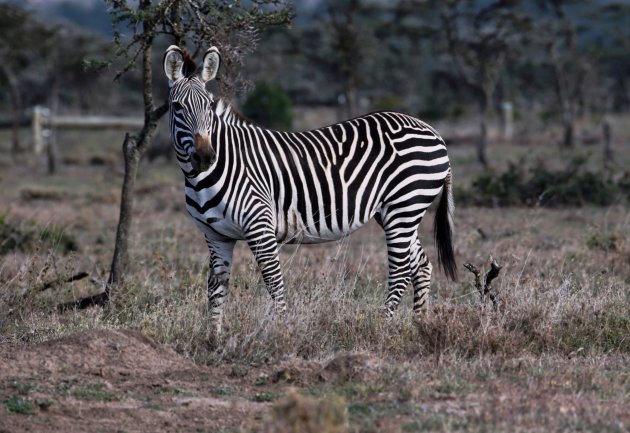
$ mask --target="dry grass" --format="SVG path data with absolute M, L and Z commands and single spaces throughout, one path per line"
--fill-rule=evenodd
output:
M 630 349 L 630 214 L 625 206 L 552 210 L 536 208 L 459 208 L 456 213 L 457 238 L 456 245 L 461 281 L 453 284 L 435 272 L 431 304 L 420 322 L 412 320 L 411 293 L 407 293 L 395 318 L 385 321 L 380 309 L 386 294 L 386 261 L 383 235 L 374 224 L 336 244 L 283 248 L 282 259 L 288 290 L 289 311 L 280 318 L 272 316 L 270 302 L 253 259 L 244 246 L 237 247 L 222 336 L 209 339 L 205 300 L 206 254 L 204 243 L 184 212 L 178 170 L 170 165 L 146 168 L 140 177 L 131 253 L 133 260 L 127 282 L 116 291 L 110 311 L 95 309 L 58 314 L 55 305 L 99 290 L 98 281 L 106 278 L 117 215 L 116 194 L 121 174 L 108 166 L 89 167 L 77 165 L 63 167 L 60 175 L 50 178 L 25 174 L 18 166 L 3 171 L 0 213 L 19 226 L 26 220 L 43 227 L 53 225 L 77 240 L 79 251 L 65 255 L 57 245 L 34 243 L 25 251 L 14 251 L 1 258 L 0 271 L 0 345 L 28 345 L 90 329 L 134 328 L 203 365 L 270 366 L 288 358 L 325 362 L 344 353 L 364 353 L 387 364 L 374 375 L 311 388 L 305 386 L 278 405 L 303 414 L 312 431 L 337 431 L 339 415 L 349 431 L 439 431 L 536 430 L 540 429 L 616 431 L 627 424 L 619 409 L 629 400 L 628 356 Z M 460 265 L 467 261 L 486 267 L 491 254 L 505 267 L 495 285 L 503 298 L 498 312 L 480 304 L 471 277 Z M 85 270 L 96 280 L 87 279 L 43 292 L 33 290 L 44 282 Z M 275 431 L 292 431 L 293 420 L 271 416 L 263 421 Z M 431 217 L 422 224 L 421 236 L 431 259 L 436 257 L 430 238 Z M 321 396 L 339 397 L 347 413 L 326 405 Z M 309 425 L 319 414 L 332 417 L 329 427 Z M 452 149 L 454 162 L 469 150 Z M 504 408 L 505 401 L 518 410 L 518 416 Z
M 111 310 L 57 314 L 53 307 L 60 301 L 98 289 L 85 282 L 58 292 L 21 294 L 58 274 L 72 274 L 77 269 L 76 256 L 36 252 L 9 257 L 0 277 L 4 281 L 2 327 L 4 341 L 37 341 L 70 332 L 97 327 L 129 327 L 137 329 L 203 363 L 243 360 L 262 363 L 289 355 L 318 360 L 340 351 L 368 351 L 378 356 L 404 359 L 409 356 L 450 355 L 468 358 L 490 354 L 509 356 L 539 355 L 547 353 L 568 355 L 578 350 L 584 354 L 629 353 L 630 319 L 627 314 L 630 248 L 630 219 L 623 209 L 581 209 L 583 219 L 595 218 L 585 227 L 571 220 L 579 217 L 575 211 L 503 210 L 500 215 L 511 225 L 496 219 L 496 212 L 484 209 L 460 209 L 459 259 L 485 264 L 490 253 L 506 266 L 496 285 L 503 299 L 498 313 L 480 304 L 470 276 L 462 272 L 462 283 L 448 283 L 439 273 L 434 280 L 434 299 L 423 320 L 413 321 L 408 293 L 394 320 L 385 320 L 380 310 L 385 294 L 385 254 L 378 228 L 372 225 L 350 240 L 327 246 L 286 248 L 283 259 L 288 289 L 289 312 L 279 318 L 271 314 L 270 301 L 250 253 L 243 246 L 237 250 L 233 277 L 225 313 L 224 333 L 217 339 L 209 339 L 205 307 L 205 263 L 203 251 L 185 251 L 186 243 L 176 241 L 195 234 L 184 225 L 145 233 L 139 228 L 132 253 L 135 259 L 129 280 L 116 291 Z M 593 237 L 605 237 L 615 232 L 615 249 L 591 247 Z M 473 227 L 483 225 L 493 227 L 492 238 L 483 240 Z M 21 267 L 12 271 L 6 267 L 19 256 L 23 259 Z M 56 274 L 49 264 L 56 263 Z

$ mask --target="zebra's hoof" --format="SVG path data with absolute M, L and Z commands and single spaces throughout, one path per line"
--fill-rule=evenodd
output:
M 283 302 L 284 303 L 275 303 L 273 307 L 273 314 L 276 316 L 282 316 L 286 313 L 287 309 L 287 305 Z
M 393 309 L 389 306 L 386 305 L 382 307 L 382 315 L 384 319 L 389 320 L 393 318 L 394 314 L 394 309 Z

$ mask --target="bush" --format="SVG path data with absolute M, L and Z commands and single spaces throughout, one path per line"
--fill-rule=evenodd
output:
M 432 106 L 419 111 L 418 110 L 417 116 L 418 118 L 428 122 L 435 121 L 443 119 L 447 117 L 447 113 L 440 107 Z
M 280 402 L 273 407 L 271 415 L 265 424 L 264 432 L 282 433 L 286 432 L 339 433 L 347 431 L 346 403 L 339 396 L 331 399 L 315 399 L 303 396 L 292 390 L 285 400 Z
M 292 104 L 289 96 L 278 85 L 274 85 L 264 82 L 259 82 L 248 96 L 242 108 L 243 114 L 254 122 L 264 127 L 286 130 L 292 129 Z
M 401 110 L 403 103 L 399 97 L 391 95 L 389 95 L 375 100 L 373 104 L 373 108 L 378 111 Z
M 487 169 L 474 180 L 471 188 L 458 193 L 458 203 L 481 206 L 526 206 L 539 205 L 551 207 L 562 206 L 581 206 L 589 204 L 593 205 L 606 206 L 625 199 L 630 199 L 630 179 L 627 172 L 621 179 L 615 181 L 610 173 L 600 173 L 584 170 L 585 158 L 575 158 L 564 170 L 558 171 L 549 170 L 543 161 L 539 161 L 527 170 L 524 159 L 516 163 L 510 162 L 507 171 L 500 173 Z

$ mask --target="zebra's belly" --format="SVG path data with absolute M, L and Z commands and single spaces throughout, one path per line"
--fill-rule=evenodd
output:
M 341 224 L 331 227 L 323 221 L 309 221 L 305 218 L 295 211 L 290 211 L 286 217 L 278 216 L 276 223 L 276 238 L 279 243 L 298 244 L 313 244 L 337 241 L 348 236 L 368 222 L 370 218 L 366 221 L 343 221 Z
M 204 235 L 211 239 L 226 239 L 241 240 L 245 239 L 242 227 L 234 221 L 230 219 L 224 218 L 222 212 L 212 209 L 204 213 L 200 213 L 195 209 L 187 206 L 188 211 L 196 225 Z
M 317 235 L 306 235 L 302 233 L 297 233 L 287 238 L 282 238 L 278 237 L 277 239 L 279 243 L 294 244 L 316 244 L 337 241 L 344 238 L 348 236 L 353 232 L 359 228 L 337 234 L 327 236 Z

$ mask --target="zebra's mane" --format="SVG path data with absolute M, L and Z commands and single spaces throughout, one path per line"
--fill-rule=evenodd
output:
M 233 106 L 231 102 L 225 98 L 219 98 L 215 105 L 215 109 L 214 110 L 216 115 L 229 124 L 237 124 L 239 125 L 252 124 L 252 122 L 245 118 L 245 116 Z
M 197 69 L 197 66 L 194 60 L 188 51 L 189 50 L 183 49 L 183 62 L 182 72 L 185 77 L 189 78 L 194 75 Z

